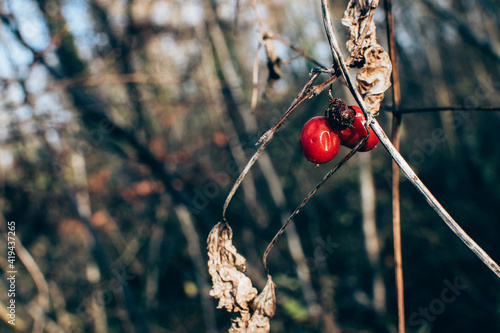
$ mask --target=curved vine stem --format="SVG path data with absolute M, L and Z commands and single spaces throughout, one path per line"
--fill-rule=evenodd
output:
M 341 70 L 349 89 L 365 114 L 371 118 L 371 127 L 385 148 L 411 183 L 415 186 L 424 197 L 429 204 L 449 227 L 469 248 L 473 252 L 500 278 L 500 267 L 454 220 L 427 188 L 414 172 L 406 161 L 394 146 L 376 120 L 369 115 L 359 92 L 353 83 L 344 61 L 336 38 L 334 32 L 328 8 L 327 0 L 321 0 L 322 6 L 322 10 L 326 33 L 331 47 L 334 58 Z
M 344 79 L 347 84 L 348 88 L 358 104 L 361 108 L 367 120 L 366 124 L 366 128 L 370 124 L 372 117 L 371 113 L 368 112 L 361 95 L 355 86 L 349 74 L 348 69 L 337 40 L 335 36 L 330 14 L 329 11 L 328 0 L 321 0 L 322 6 L 323 21 L 325 30 L 330 46 L 334 60 L 335 64 L 339 67 L 341 72 Z
M 316 69 L 312 71 L 311 77 L 309 80 L 284 114 L 271 129 L 270 129 L 260 138 L 256 144 L 261 144 L 261 145 L 246 165 L 235 182 L 224 203 L 222 215 L 223 221 L 227 221 L 225 216 L 227 208 L 235 193 L 250 169 L 271 141 L 275 134 L 280 128 L 289 116 L 302 102 L 319 94 L 335 80 L 338 75 L 333 76 L 323 83 L 316 86 L 312 86 L 315 81 L 323 71 L 322 69 Z
M 351 158 L 368 139 L 370 135 L 367 135 L 340 161 L 323 177 L 321 181 L 317 183 L 313 189 L 308 193 L 276 234 L 271 241 L 267 247 L 264 253 L 263 258 L 263 263 L 266 270 L 269 275 L 269 270 L 267 266 L 267 258 L 269 253 L 288 226 L 292 222 L 295 217 L 306 204 L 310 199 L 327 180 L 341 167 Z
M 400 169 L 410 181 L 420 192 L 424 197 L 428 203 L 436 212 L 448 226 L 490 269 L 500 278 L 500 267 L 458 224 L 442 206 L 436 198 L 432 194 L 418 177 L 398 151 L 393 145 L 377 121 L 373 120 L 371 125 L 373 130 L 391 156 L 398 165 Z

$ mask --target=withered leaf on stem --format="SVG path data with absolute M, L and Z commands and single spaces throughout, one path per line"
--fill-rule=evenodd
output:
M 376 27 L 373 18 L 374 11 L 378 5 L 378 1 L 372 1 L 369 6 L 362 1 L 351 0 L 342 18 L 342 24 L 346 26 L 349 31 L 349 38 L 346 45 L 353 63 L 361 67 L 356 76 L 357 85 L 363 97 L 369 112 L 373 114 L 377 114 L 380 107 L 380 103 L 383 99 L 384 93 L 391 85 L 390 78 L 392 69 L 392 65 L 389 56 L 385 50 L 378 44 L 376 36 Z
M 276 302 L 275 293 L 275 286 L 270 276 L 268 276 L 268 282 L 262 292 L 258 295 L 257 289 L 252 286 L 252 282 L 244 273 L 246 269 L 245 262 L 245 258 L 238 253 L 232 242 L 232 230 L 227 223 L 219 222 L 212 229 L 207 240 L 207 245 L 209 259 L 208 264 L 209 274 L 211 275 L 213 286 L 209 295 L 219 300 L 218 308 L 225 308 L 230 312 L 239 312 L 240 316 L 234 319 L 229 332 L 234 333 L 264 333 L 269 332 L 270 327 L 269 320 L 274 314 Z
M 383 93 L 391 86 L 390 77 L 392 66 L 389 56 L 379 44 L 373 45 L 366 49 L 365 54 L 365 66 L 359 70 L 356 77 L 362 94 L 374 95 Z
M 246 269 L 245 265 L 246 259 L 238 253 L 236 249 L 232 244 L 232 229 L 225 223 L 219 222 L 211 231 L 207 240 L 208 246 L 208 254 L 209 258 L 208 265 L 209 273 L 212 278 L 213 286 L 209 295 L 219 300 L 218 308 L 224 307 L 229 311 L 249 311 L 249 307 L 248 303 L 254 299 L 257 294 L 257 290 L 252 285 L 251 281 L 244 273 Z
M 265 36 L 264 38 L 266 54 L 268 60 L 267 65 L 269 72 L 267 84 L 264 94 L 264 96 L 270 98 L 274 90 L 274 87 L 280 78 L 281 78 L 282 72 L 281 68 L 282 62 L 276 51 L 275 46 L 274 39 Z
M 346 10 L 343 15 L 341 22 L 343 25 L 347 27 L 349 33 L 349 37 L 346 43 L 346 47 L 350 53 L 350 56 L 354 58 L 354 62 L 361 64 L 364 62 L 364 50 L 370 46 L 377 43 L 376 34 L 376 28 L 371 16 L 365 8 L 361 8 L 357 5 L 359 1 L 351 0 L 348 5 Z

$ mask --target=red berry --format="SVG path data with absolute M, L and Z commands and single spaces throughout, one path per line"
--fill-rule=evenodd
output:
M 340 147 L 340 140 L 338 136 L 338 132 L 331 129 L 325 117 L 316 116 L 305 123 L 301 133 L 300 142 L 304 156 L 311 162 L 320 164 L 325 163 L 333 159 L 338 154 Z
M 362 111 L 359 107 L 355 106 L 351 106 L 356 112 L 355 120 L 353 124 L 353 127 L 349 127 L 343 130 L 339 131 L 338 135 L 341 141 L 341 144 L 352 149 L 368 134 L 365 127 L 366 121 L 365 117 Z M 359 150 L 362 151 L 368 151 L 374 148 L 378 144 L 379 140 L 370 125 L 369 129 L 370 133 L 368 140 L 365 143 Z

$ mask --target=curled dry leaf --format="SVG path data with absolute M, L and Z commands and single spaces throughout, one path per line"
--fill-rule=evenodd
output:
M 377 44 L 378 45 L 373 45 L 366 49 L 364 54 L 365 58 L 365 65 L 357 72 L 357 79 L 360 90 L 363 94 L 375 95 L 384 93 L 391 85 L 390 76 L 392 68 L 390 59 L 388 55 L 381 46 Z
M 270 276 L 268 276 L 268 281 L 266 286 L 261 293 L 257 296 L 257 289 L 252 286 L 252 282 L 244 273 L 246 269 L 244 257 L 240 255 L 232 244 L 232 230 L 227 223 L 219 222 L 211 231 L 207 239 L 209 260 L 208 263 L 209 274 L 211 275 L 213 286 L 209 295 L 219 300 L 218 308 L 225 308 L 230 312 L 239 312 L 240 316 L 234 319 L 229 332 L 234 333 L 244 332 L 249 333 L 265 333 L 270 331 L 269 318 L 273 316 L 276 302 L 275 295 L 275 287 Z
M 209 295 L 219 300 L 218 308 L 224 307 L 229 311 L 249 311 L 249 307 L 248 303 L 254 299 L 257 294 L 257 290 L 252 285 L 251 280 L 243 273 L 246 269 L 244 257 L 237 253 L 236 249 L 232 244 L 232 229 L 225 223 L 219 222 L 211 231 L 207 240 L 209 261 L 208 262 L 209 273 L 212 278 L 213 286 Z
M 253 311 L 254 311 L 249 323 L 249 329 L 251 329 L 246 332 L 252 333 L 265 332 L 269 332 L 270 326 L 269 319 L 274 316 L 276 307 L 275 286 L 270 275 L 268 275 L 268 279 L 266 285 L 260 294 L 256 297 L 251 305 Z
M 373 114 L 377 114 L 380 107 L 380 103 L 383 99 L 384 93 L 391 85 L 390 79 L 392 68 L 391 62 L 388 54 L 378 43 L 376 37 L 376 27 L 373 18 L 374 11 L 378 5 L 378 1 L 351 0 L 342 18 L 342 24 L 348 28 L 349 32 L 349 38 L 346 45 L 350 53 L 350 63 L 354 66 L 361 67 L 357 74 L 356 79 L 358 87 L 363 96 L 369 111 Z
M 369 7 L 360 5 L 363 1 L 350 0 L 341 20 L 341 23 L 348 28 L 349 36 L 346 45 L 350 53 L 350 61 L 359 66 L 364 62 L 364 50 L 368 48 L 368 47 L 377 43 L 376 36 L 376 28 L 371 15 L 368 11 Z

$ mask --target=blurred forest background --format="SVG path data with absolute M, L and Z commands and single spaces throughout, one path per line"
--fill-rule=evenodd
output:
M 223 203 L 235 179 L 256 148 L 255 141 L 281 116 L 317 66 L 277 40 L 274 45 L 282 62 L 280 79 L 269 90 L 265 51 L 259 52 L 259 101 L 251 112 L 252 72 L 259 40 L 259 28 L 251 2 L 234 0 L 143 1 L 139 0 L 4 0 L 0 4 L 0 226 L 4 235 L 7 221 L 16 222 L 16 326 L 8 325 L 7 245 L 4 236 L 0 241 L 0 267 L 4 275 L 0 284 L 0 332 L 224 332 L 229 328 L 231 315 L 216 308 L 216 301 L 207 296 L 211 283 L 207 271 L 206 238 L 212 226 L 220 220 Z M 278 308 L 271 322 L 271 332 L 396 332 L 397 314 L 393 254 L 390 173 L 391 159 L 381 145 L 372 152 L 356 154 L 308 203 L 267 260 L 277 286 Z M 403 108 L 500 106 L 500 0 L 401 0 L 393 1 Z M 470 110 L 407 113 L 403 116 L 402 154 L 451 215 L 496 261 L 500 261 L 500 177 L 499 112 Z M 500 282 L 446 226 L 409 182 L 401 178 L 402 229 L 407 332 L 500 332 Z M 265 247 L 293 209 L 334 163 L 317 167 L 303 158 L 298 141 L 302 124 L 312 116 L 322 115 L 329 102 L 325 93 L 300 105 L 255 165 L 228 208 L 228 219 L 234 231 L 234 244 L 247 259 L 248 274 L 259 291 L 266 284 L 261 259 Z M 323 28 L 319 1 L 260 1 L 257 7 L 264 28 L 300 47 L 326 66 L 333 62 Z M 348 1 L 330 3 L 336 31 L 344 44 L 347 30 L 339 23 Z M 375 15 L 380 43 L 387 49 L 384 7 L 382 2 Z M 378 119 L 389 134 L 391 122 L 389 91 Z M 339 81 L 334 86 L 335 96 L 354 103 Z M 337 162 L 348 150 L 342 147 Z

